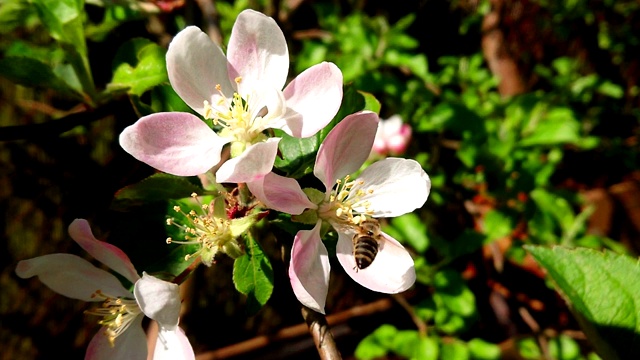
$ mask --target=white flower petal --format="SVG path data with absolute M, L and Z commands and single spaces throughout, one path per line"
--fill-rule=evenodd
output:
M 280 138 L 270 138 L 263 142 L 258 143 L 249 147 L 239 156 L 228 160 L 220 167 L 216 173 L 216 181 L 220 183 L 245 183 L 255 181 L 260 179 L 271 171 L 276 157 Z
M 147 355 L 148 351 L 147 346 L 146 336 L 142 326 L 143 316 L 138 316 L 121 335 L 116 338 L 114 346 L 111 346 L 107 336 L 105 334 L 106 328 L 102 327 L 89 343 L 85 356 L 85 360 L 114 360 L 127 359 L 136 360 L 138 359 L 143 360 L 147 359 Z
M 209 101 L 212 106 L 216 105 L 222 97 L 215 87 L 219 84 L 222 92 L 227 99 L 231 99 L 235 88 L 229 80 L 227 69 L 227 61 L 221 49 L 203 32 L 195 26 L 190 26 L 178 33 L 171 42 L 166 56 L 168 76 L 172 87 L 185 102 L 199 114 L 204 115 L 204 100 Z
M 361 200 L 369 203 L 370 208 L 373 212 L 370 216 L 377 217 L 393 217 L 405 214 L 423 206 L 427 199 L 430 191 L 431 185 L 430 179 L 419 163 L 413 160 L 398 158 L 387 158 L 371 165 L 364 170 L 358 178 L 350 192 L 354 198 L 359 190 L 364 190 L 365 195 L 362 195 Z M 365 206 L 358 206 L 353 209 L 360 212 L 365 212 Z M 374 190 L 370 194 L 369 190 Z
M 93 234 L 89 224 L 85 219 L 75 219 L 69 226 L 68 231 L 73 240 L 77 243 L 88 253 L 96 259 L 123 276 L 133 284 L 140 278 L 135 268 L 126 254 L 122 250 L 115 246 L 106 242 L 96 239 Z
M 188 360 L 195 359 L 195 355 L 191 345 L 187 337 L 184 332 L 180 327 L 176 327 L 175 330 L 171 331 L 160 329 L 154 352 L 153 360 Z
M 259 133 L 268 128 L 274 128 L 277 123 L 279 118 L 285 113 L 285 99 L 283 93 L 278 89 L 263 82 L 256 82 L 248 94 L 242 93 L 244 99 L 247 99 L 251 119 L 255 119 L 252 128 L 252 132 Z M 260 114 L 262 118 L 255 118 Z M 262 113 L 266 110 L 266 115 Z
M 143 272 L 143 277 L 134 285 L 134 293 L 136 301 L 146 316 L 157 321 L 161 328 L 169 330 L 174 330 L 178 325 L 181 302 L 179 290 L 179 285 L 164 281 Z
M 377 254 L 370 266 L 362 270 L 357 269 L 354 255 L 353 254 L 353 234 L 339 233 L 339 239 L 336 248 L 336 254 L 339 261 L 348 275 L 355 281 L 367 288 L 374 291 L 385 293 L 398 293 L 406 290 L 412 286 L 415 282 L 416 277 L 413 259 L 403 246 L 387 234 L 382 233 L 383 239 L 381 243 Z
M 124 129 L 119 138 L 119 142 L 123 149 L 137 159 L 161 171 L 180 176 L 192 176 L 201 174 L 206 172 L 220 161 L 222 147 L 230 141 L 219 136 L 202 120 L 190 113 L 172 112 L 164 112 L 148 115 L 141 118 L 135 123 Z
M 72 254 L 56 253 L 25 260 L 19 262 L 16 268 L 16 274 L 22 278 L 28 278 L 36 276 L 47 286 L 54 291 L 67 297 L 87 301 L 100 301 L 105 300 L 91 296 L 98 290 L 115 297 L 124 297 L 131 298 L 133 294 L 126 290 L 115 276 L 103 270 L 96 267 L 83 258 Z
M 300 215 L 305 209 L 312 208 L 317 208 L 317 205 L 311 202 L 303 191 L 298 183 L 295 179 L 284 177 L 271 172 L 261 179 L 253 182 L 246 182 L 252 194 L 268 208 L 294 215 Z
M 270 84 L 281 91 L 287 78 L 289 65 L 289 55 L 286 40 L 281 30 L 273 19 L 263 14 L 253 10 L 244 10 L 237 18 L 232 30 L 227 51 L 230 78 L 233 79 L 238 76 L 242 78 L 241 85 L 250 84 L 258 80 Z
M 328 124 L 339 110 L 343 93 L 343 78 L 340 69 L 333 63 L 324 62 L 313 66 L 299 74 L 283 91 L 286 98 L 287 111 L 280 126 L 287 134 L 297 137 L 309 137 L 314 135 Z
M 314 168 L 314 175 L 325 184 L 328 192 L 333 186 L 335 181 L 358 170 L 369 156 L 377 129 L 379 117 L 374 113 L 367 111 L 351 114 L 346 117 L 331 130 L 322 143 L 318 151 Z
M 289 269 L 289 275 L 292 288 L 298 300 L 304 305 L 314 310 L 323 314 L 328 290 L 330 270 L 330 265 L 327 250 L 320 238 L 321 221 L 318 221 L 315 227 L 311 230 L 300 230 L 295 237 L 291 252 L 291 259 Z

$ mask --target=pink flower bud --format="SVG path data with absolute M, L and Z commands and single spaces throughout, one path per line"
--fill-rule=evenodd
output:
M 411 138 L 412 130 L 410 125 L 402 122 L 402 120 L 399 115 L 394 115 L 388 119 L 379 121 L 378 128 L 372 150 L 375 153 L 383 156 L 390 155 L 399 155 L 405 152 Z

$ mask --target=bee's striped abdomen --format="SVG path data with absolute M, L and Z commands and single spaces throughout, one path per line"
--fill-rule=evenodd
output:
M 355 239 L 354 250 L 354 255 L 357 267 L 357 268 L 361 270 L 366 268 L 371 265 L 375 258 L 377 254 L 379 246 L 378 241 L 374 237 L 370 236 L 362 235 L 364 236 L 359 236 Z

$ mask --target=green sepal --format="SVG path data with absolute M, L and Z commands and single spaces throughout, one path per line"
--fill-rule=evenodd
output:
M 303 191 L 307 196 L 311 202 L 317 205 L 319 204 L 323 201 L 325 197 L 325 193 L 318 190 L 314 188 L 304 188 Z
M 291 217 L 291 221 L 305 224 L 309 224 L 312 225 L 317 223 L 318 219 L 318 215 L 316 210 L 314 209 L 306 209 L 302 214 L 298 215 L 292 215 Z

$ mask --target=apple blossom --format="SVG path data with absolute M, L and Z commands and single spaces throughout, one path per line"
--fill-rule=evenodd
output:
M 185 240 L 175 240 L 170 237 L 166 239 L 167 244 L 196 244 L 200 246 L 196 252 L 185 256 L 185 260 L 198 256 L 204 265 L 211 266 L 217 254 L 223 252 L 235 259 L 245 253 L 237 241 L 238 237 L 256 223 L 259 213 L 232 219 L 228 219 L 224 211 L 221 207 L 216 208 L 216 204 L 223 204 L 223 200 L 213 201 L 208 204 L 201 204 L 196 193 L 192 193 L 191 196 L 199 207 L 199 211 L 191 210 L 186 214 L 179 205 L 174 206 L 173 210 L 182 215 L 183 221 L 172 217 L 167 219 L 167 225 L 174 225 L 185 233 Z
M 145 273 L 140 277 L 127 256 L 122 250 L 108 243 L 95 239 L 87 221 L 83 219 L 76 219 L 69 227 L 69 234 L 81 247 L 96 259 L 135 285 L 132 292 L 126 289 L 114 275 L 93 265 L 88 261 L 74 254 L 56 253 L 20 261 L 16 268 L 17 275 L 22 278 L 38 277 L 42 282 L 54 291 L 71 298 L 94 302 L 102 302 L 102 306 L 86 311 L 86 314 L 99 316 L 103 319 L 97 322 L 103 327 L 92 339 L 86 351 L 85 359 L 147 359 L 147 340 L 142 325 L 144 315 L 158 322 L 160 328 L 153 359 L 194 359 L 195 355 L 184 332 L 178 327 L 179 315 L 181 302 L 178 285 L 161 280 Z
M 301 303 L 314 310 L 324 313 L 330 269 L 327 250 L 321 240 L 321 222 L 328 222 L 339 235 L 336 250 L 337 258 L 349 276 L 362 285 L 372 290 L 387 293 L 397 293 L 408 289 L 415 281 L 414 263 L 410 255 L 400 243 L 384 232 L 380 234 L 382 238 L 377 255 L 371 265 L 363 270 L 357 268 L 353 252 L 353 236 L 364 219 L 400 216 L 422 206 L 427 200 L 431 184 L 428 176 L 416 161 L 398 158 L 389 158 L 376 162 L 365 169 L 353 180 L 351 175 L 360 169 L 370 153 L 377 129 L 378 119 L 376 114 L 369 112 L 361 112 L 348 116 L 331 130 L 320 147 L 315 161 L 314 174 L 325 186 L 324 194 L 314 194 L 313 190 L 302 191 L 297 182 L 272 173 L 257 181 L 247 184 L 254 195 L 268 207 L 294 215 L 316 225 L 312 230 L 301 230 L 296 234 L 292 248 L 289 275 L 294 292 Z
M 378 124 L 378 128 L 372 148 L 372 152 L 382 156 L 403 154 L 405 152 L 410 140 L 412 132 L 411 125 L 404 123 L 399 115 L 394 115 L 385 120 L 381 120 Z
M 335 64 L 324 62 L 313 66 L 300 74 L 284 88 L 289 68 L 289 55 L 286 41 L 282 32 L 273 19 L 253 10 L 244 10 L 238 17 L 233 27 L 225 56 L 221 48 L 212 42 L 198 27 L 190 26 L 178 33 L 170 44 L 166 57 L 168 74 L 172 86 L 178 94 L 193 110 L 212 123 L 219 132 L 215 133 L 203 120 L 189 113 L 174 112 L 151 114 L 140 119 L 121 133 L 120 142 L 123 149 L 138 159 L 161 171 L 181 176 L 191 176 L 203 173 L 219 163 L 223 146 L 230 143 L 232 157 L 216 171 L 217 182 L 250 182 L 271 171 L 277 152 L 279 138 L 267 138 L 263 131 L 270 128 L 279 129 L 294 137 L 309 137 L 325 127 L 338 111 L 342 97 L 342 74 Z

